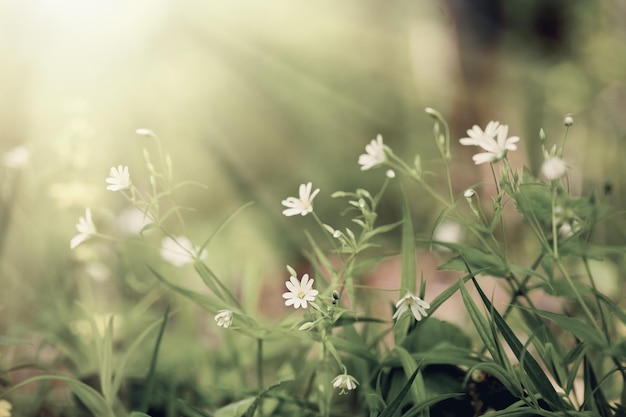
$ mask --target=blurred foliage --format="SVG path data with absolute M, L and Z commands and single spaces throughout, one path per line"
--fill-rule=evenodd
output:
M 356 160 L 364 145 L 380 132 L 398 154 L 419 152 L 427 170 L 441 167 L 425 106 L 437 108 L 451 120 L 453 153 L 467 153 L 455 143 L 472 124 L 501 119 L 526 143 L 539 142 L 539 128 L 543 126 L 552 142 L 559 142 L 564 114 L 572 113 L 576 121 L 567 140 L 572 192 L 596 193 L 617 208 L 626 205 L 626 168 L 620 159 L 626 150 L 626 6 L 621 0 L 448 1 L 368 0 L 292 2 L 282 0 L 229 2 L 211 1 L 2 0 L 0 6 L 0 154 L 22 144 L 31 152 L 30 163 L 19 172 L 3 167 L 0 173 L 2 251 L 0 255 L 2 332 L 31 340 L 31 325 L 55 335 L 73 335 L 70 325 L 82 312 L 67 300 L 80 300 L 96 312 L 127 309 L 140 298 L 144 313 L 154 304 L 163 308 L 159 287 L 145 265 L 130 264 L 128 259 L 158 259 L 157 247 L 124 243 L 119 253 L 103 242 L 71 253 L 68 245 L 77 218 L 89 205 L 94 212 L 101 231 L 122 231 L 121 217 L 128 207 L 105 190 L 104 180 L 111 165 L 130 165 L 132 178 L 147 178 L 141 150 L 152 145 L 134 133 L 137 128 L 149 128 L 157 133 L 172 156 L 176 180 L 191 179 L 208 187 L 187 187 L 176 193 L 176 200 L 195 210 L 185 214 L 190 238 L 201 242 L 227 215 L 250 200 L 256 202 L 221 233 L 219 243 L 208 247 L 211 265 L 224 276 L 259 280 L 278 275 L 285 263 L 303 261 L 304 221 L 284 222 L 279 202 L 309 180 L 322 190 L 315 209 L 322 219 L 338 211 L 340 202 L 328 198 L 331 190 L 351 190 L 365 183 L 377 188 L 383 181 L 382 171 L 360 172 Z M 434 203 L 411 192 L 416 233 L 427 236 L 438 212 Z M 489 174 L 473 168 L 470 158 L 458 158 L 453 165 L 455 193 L 483 180 Z M 625 242 L 623 219 L 594 230 L 595 238 L 612 245 Z M 401 206 L 381 201 L 380 222 L 394 222 L 403 216 Z M 522 162 L 536 173 L 542 157 L 530 144 Z M 256 306 L 262 287 L 241 288 L 243 301 Z M 171 359 L 173 370 L 177 361 L 207 361 L 200 352 L 190 352 L 188 357 Z M 92 372 L 88 365 L 73 364 L 78 374 Z M 186 283 L 194 282 L 181 272 L 175 278 Z M 201 324 L 196 311 L 183 311 Z M 439 178 L 429 178 L 436 187 L 444 187 Z M 625 260 L 616 254 L 616 264 L 622 268 Z M 399 244 L 398 229 L 390 239 Z M 188 329 L 187 338 L 199 329 Z

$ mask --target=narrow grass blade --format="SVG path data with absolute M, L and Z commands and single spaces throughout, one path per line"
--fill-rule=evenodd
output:
M 147 411 L 154 387 L 155 383 L 155 375 L 158 356 L 165 328 L 169 317 L 170 305 L 168 305 L 165 312 L 154 347 L 153 353 L 151 358 L 150 367 L 146 379 L 146 384 L 139 410 L 143 412 Z
M 40 381 L 62 381 L 66 383 L 71 390 L 89 410 L 94 416 L 111 417 L 115 417 L 111 408 L 107 403 L 102 395 L 90 386 L 76 379 L 70 377 L 59 375 L 39 375 L 22 381 L 3 392 L 3 396 L 28 384 Z
M 216 311 L 229 308 L 227 304 L 220 300 L 216 300 L 207 296 L 175 285 L 171 283 L 162 275 L 150 266 L 148 267 L 158 280 L 162 282 L 166 286 L 172 290 L 184 296 L 194 302 L 198 305 L 209 311 Z
M 198 253 L 202 253 L 202 252 L 210 242 L 216 234 L 220 232 L 226 225 L 242 211 L 246 208 L 254 204 L 254 202 L 248 202 L 236 210 L 220 223 L 210 236 L 204 241 L 199 250 Z
M 145 339 L 150 333 L 154 329 L 162 322 L 160 321 L 155 321 L 146 327 L 135 339 L 124 354 L 117 367 L 117 372 L 114 374 L 111 392 L 115 394 L 117 393 L 122 383 L 125 376 L 126 365 L 136 350 L 141 346 Z
M 518 308 L 523 308 L 549 320 L 553 322 L 565 330 L 573 334 L 577 338 L 587 343 L 592 346 L 603 349 L 608 348 L 606 340 L 602 334 L 591 326 L 576 318 L 541 310 L 533 309 L 532 310 L 522 306 Z
M 519 361 L 521 366 L 527 374 L 537 393 L 541 394 L 544 399 L 553 410 L 567 411 L 570 408 L 559 396 L 546 375 L 540 366 L 534 358 L 526 349 L 503 318 L 495 309 L 478 284 L 475 278 L 471 278 L 486 308 L 492 312 L 493 319 L 498 329 L 509 346 Z
M 600 387 L 596 374 L 589 359 L 585 354 L 584 363 L 584 373 L 585 397 L 585 409 L 588 409 L 603 417 L 609 417 L 612 415 L 610 406 Z
M 271 385 L 257 395 L 253 403 L 249 407 L 243 415 L 243 417 L 253 417 L 256 410 L 260 404 L 262 398 L 269 392 L 278 388 L 283 384 L 293 382 L 293 379 L 286 380 L 282 380 L 277 382 Z
M 442 401 L 449 399 L 461 397 L 465 395 L 464 393 L 450 393 L 448 394 L 443 394 L 432 397 L 426 400 L 420 402 L 412 407 L 401 416 L 404 417 L 412 417 L 416 416 L 429 409 L 433 406 Z
M 329 341 L 334 345 L 336 349 L 366 360 L 372 364 L 378 363 L 378 358 L 364 344 L 351 342 L 342 338 L 334 336 L 329 336 Z
M 101 341 L 102 345 L 101 349 L 100 366 L 100 381 L 102 394 L 109 405 L 113 405 L 114 398 L 116 393 L 112 391 L 112 386 L 113 366 L 112 362 L 113 358 L 113 316 L 108 321 L 106 327 L 104 337 Z
M 201 261 L 199 260 L 194 263 L 194 268 L 198 273 L 208 287 L 222 300 L 229 300 L 231 306 L 236 306 L 241 312 L 243 309 L 236 297 L 232 293 L 210 269 Z
M 399 358 L 403 368 L 407 377 L 411 375 L 413 372 L 419 368 L 417 363 L 410 354 L 407 350 L 399 346 L 395 346 L 394 350 Z M 420 395 L 419 389 L 416 384 L 413 384 L 410 391 L 412 392 L 413 397 L 416 401 L 421 400 Z
M 401 406 L 420 370 L 418 367 L 413 373 L 407 382 L 400 391 L 382 412 L 378 417 L 392 417 L 394 414 Z
M 466 309 L 473 324 L 486 349 L 491 353 L 492 357 L 497 358 L 498 356 L 498 350 L 496 349 L 495 342 L 492 337 L 491 327 L 478 308 L 472 299 L 469 293 L 465 287 L 464 282 L 460 280 L 459 286 L 463 302 L 464 302 Z
M 402 190 L 403 199 L 402 208 L 403 215 L 402 234 L 402 246 L 401 250 L 402 262 L 401 285 L 402 288 L 414 294 L 416 293 L 416 252 L 414 231 L 412 222 L 410 209 L 405 192 Z

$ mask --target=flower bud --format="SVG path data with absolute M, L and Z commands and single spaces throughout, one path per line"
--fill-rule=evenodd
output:
M 151 137 L 155 136 L 153 131 L 150 130 L 145 128 L 141 128 L 136 130 L 136 134 L 147 137 Z

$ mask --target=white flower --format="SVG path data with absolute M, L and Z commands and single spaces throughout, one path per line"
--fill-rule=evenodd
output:
M 564 119 L 564 124 L 566 127 L 570 127 L 573 125 L 574 121 L 573 117 L 570 115 L 566 115 Z
M 308 274 L 304 274 L 301 281 L 298 280 L 296 276 L 291 276 L 289 281 L 285 283 L 288 290 L 290 290 L 282 295 L 286 300 L 284 305 L 288 306 L 293 305 L 295 309 L 301 308 L 307 308 L 307 302 L 313 302 L 318 293 L 318 291 L 312 288 L 313 286 L 314 280 L 309 278 Z
M 554 212 L 555 220 L 558 230 L 558 236 L 561 238 L 568 238 L 579 232 L 581 229 L 581 222 L 577 216 L 573 211 L 569 209 L 565 209 L 561 206 L 556 206 Z
M 386 160 L 382 135 L 378 134 L 375 140 L 373 140 L 365 147 L 366 153 L 359 156 L 358 162 L 361 166 L 361 170 L 368 170 L 382 163 Z
M 567 171 L 567 167 L 562 159 L 558 157 L 554 156 L 544 161 L 541 168 L 542 173 L 547 179 L 551 180 L 558 179 L 565 175 Z
M 472 130 L 466 131 L 470 137 L 460 139 L 461 145 L 468 145 L 479 146 L 486 151 L 473 156 L 474 164 L 490 163 L 498 161 L 502 159 L 506 156 L 507 151 L 513 151 L 517 149 L 515 143 L 519 141 L 519 137 L 516 136 L 508 137 L 508 126 L 499 124 L 498 122 L 491 121 L 483 132 L 476 124 Z
M 160 252 L 162 258 L 175 266 L 180 267 L 194 262 L 196 258 L 203 259 L 207 257 L 207 251 L 203 249 L 202 253 L 199 253 L 200 249 L 199 247 L 194 247 L 191 241 L 187 238 L 183 236 L 179 236 L 175 238 L 167 237 L 162 240 Z
M 419 321 L 423 318 L 427 316 L 426 310 L 430 308 L 429 304 L 418 297 L 410 293 L 408 293 L 396 303 L 397 310 L 391 318 L 396 319 L 403 315 L 406 312 L 410 310 L 416 320 Z
M 472 199 L 475 195 L 476 193 L 474 189 L 470 188 L 471 189 L 467 189 L 464 193 L 464 197 L 467 199 Z
M 231 326 L 233 319 L 233 312 L 229 310 L 219 310 L 214 319 L 216 320 L 217 326 L 224 328 L 228 328 Z
M 3 156 L 3 163 L 6 167 L 13 168 L 20 168 L 25 166 L 28 162 L 30 157 L 30 153 L 26 147 L 22 146 L 18 146 L 6 152 Z
M 390 169 L 386 171 L 386 176 L 391 179 L 395 178 L 396 176 L 395 172 L 392 170 Z
M 96 234 L 97 232 L 95 225 L 93 222 L 90 208 L 86 208 L 85 216 L 80 217 L 78 222 L 76 225 L 76 229 L 78 230 L 79 234 L 73 237 L 70 242 L 70 249 L 74 249 L 90 237 Z
M 332 384 L 334 388 L 340 389 L 339 395 L 345 394 L 349 391 L 357 388 L 358 382 L 353 376 L 346 374 L 341 374 L 333 379 Z
M 1 401 L 0 399 L 0 417 L 11 417 L 11 414 L 12 404 L 6 400 L 2 399 Z
M 500 124 L 498 121 L 490 121 L 484 131 L 477 125 L 473 125 L 472 129 L 466 130 L 469 137 L 461 138 L 460 143 L 467 146 L 470 145 L 475 146 L 479 146 L 485 141 L 493 140 L 497 134 Z
M 129 235 L 139 235 L 143 229 L 146 234 L 154 231 L 154 229 L 148 230 L 144 230 L 145 227 L 152 223 L 146 214 L 139 209 L 133 206 L 131 206 L 122 210 L 117 217 L 117 223 L 121 231 Z
M 445 220 L 438 225 L 433 234 L 433 240 L 435 241 L 451 243 L 458 243 L 462 240 L 464 236 L 464 232 L 463 228 L 461 224 L 457 222 L 449 220 Z M 434 245 L 439 249 L 443 251 L 450 251 L 447 247 L 440 245 Z
M 128 167 L 120 165 L 117 167 L 111 167 L 109 175 L 111 176 L 105 180 L 109 184 L 106 188 L 107 190 L 114 191 L 126 190 L 130 188 L 132 184 L 130 179 Z
M 287 209 L 283 210 L 283 215 L 288 216 L 300 215 L 304 216 L 313 211 L 312 201 L 319 192 L 319 188 L 311 193 L 312 184 L 310 181 L 309 183 L 300 185 L 299 190 L 299 198 L 289 197 L 281 202 Z

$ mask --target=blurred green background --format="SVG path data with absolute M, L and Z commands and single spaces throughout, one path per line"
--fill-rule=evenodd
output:
M 186 233 L 199 244 L 224 217 L 248 201 L 256 202 L 209 245 L 209 263 L 226 276 L 284 274 L 284 264 L 296 262 L 305 242 L 302 228 L 315 228 L 311 218 L 283 218 L 280 201 L 295 194 L 299 184 L 310 181 L 322 190 L 314 205 L 322 220 L 335 223 L 342 203 L 330 199 L 331 192 L 359 187 L 377 190 L 385 171 L 360 172 L 356 158 L 379 132 L 396 153 L 411 161 L 417 152 L 431 171 L 440 169 L 432 136 L 432 122 L 422 110 L 428 106 L 438 109 L 451 122 L 456 193 L 484 179 L 488 172 L 471 164 L 471 150 L 459 148 L 456 140 L 471 126 L 497 120 L 510 125 L 510 133 L 522 137 L 521 149 L 511 157 L 537 173 L 541 158 L 538 131 L 543 126 L 551 143 L 561 143 L 564 116 L 570 112 L 575 118 L 565 155 L 573 189 L 582 192 L 611 190 L 610 201 L 618 207 L 624 207 L 624 164 L 626 123 L 626 4 L 621 0 L 399 1 L 190 1 L 2 0 L 0 6 L 0 153 L 23 144 L 31 153 L 29 164 L 19 172 L 2 167 L 3 218 L 7 218 L 2 256 L 4 306 L 15 315 L 37 314 L 27 307 L 41 303 L 39 288 L 73 288 L 74 282 L 58 278 L 77 275 L 80 262 L 97 257 L 107 276 L 123 275 L 134 269 L 109 248 L 71 253 L 68 242 L 85 207 L 91 207 L 102 231 L 120 235 L 116 219 L 128 205 L 120 195 L 104 190 L 110 166 L 127 165 L 137 187 L 150 187 L 141 150 L 154 144 L 134 133 L 137 128 L 151 128 L 163 141 L 165 150 L 172 155 L 175 179 L 201 182 L 208 188 L 188 187 L 176 193 L 177 201 L 196 210 L 186 214 L 187 229 L 172 223 L 173 233 Z M 413 204 L 418 232 L 429 232 L 437 212 L 432 202 L 416 191 Z M 384 203 L 381 222 L 400 219 L 398 204 Z M 145 252 L 157 256 L 158 242 Z M 444 177 L 432 177 L 435 186 Z

